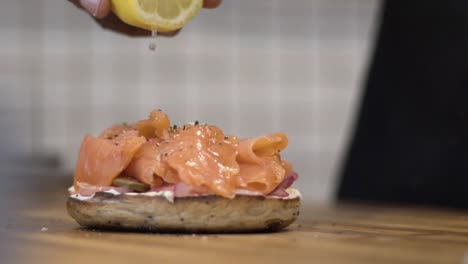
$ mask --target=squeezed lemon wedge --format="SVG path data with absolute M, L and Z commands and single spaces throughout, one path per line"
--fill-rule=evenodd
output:
M 170 32 L 181 28 L 189 22 L 199 11 L 203 5 L 203 0 L 112 0 L 111 3 L 113 12 L 123 21 L 128 24 L 137 27 L 153 31 L 164 32 Z

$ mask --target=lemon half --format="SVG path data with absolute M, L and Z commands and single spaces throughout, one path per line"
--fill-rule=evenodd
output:
M 149 30 L 156 30 L 159 32 L 170 32 L 181 28 L 189 22 L 199 11 L 203 5 L 203 0 L 112 0 L 112 10 L 121 20 L 130 25 Z

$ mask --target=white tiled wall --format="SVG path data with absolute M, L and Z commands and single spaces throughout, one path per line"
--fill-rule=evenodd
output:
M 198 120 L 219 125 L 229 133 L 251 136 L 277 131 L 287 131 L 291 144 L 284 157 L 291 160 L 301 176 L 299 185 L 308 200 L 325 201 L 330 199 L 337 178 L 336 174 L 352 120 L 372 43 L 378 0 L 225 0 L 219 9 L 205 10 L 175 38 L 159 38 L 157 52 L 153 53 L 148 50 L 149 39 L 129 37 L 102 30 L 87 14 L 77 9 L 67 1 L 47 0 L 5 0 L 0 3 L 0 124 L 1 134 L 0 147 L 9 151 L 0 153 L 29 154 L 58 153 L 67 168 L 72 168 L 83 134 L 90 132 L 95 134 L 112 123 L 142 118 L 153 108 L 160 108 L 166 111 L 176 123 Z

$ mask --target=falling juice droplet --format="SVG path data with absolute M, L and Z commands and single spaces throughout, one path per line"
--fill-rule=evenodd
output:
M 157 46 L 156 43 L 157 33 L 157 29 L 153 29 L 152 32 L 152 41 L 149 45 L 149 49 L 152 51 L 155 51 Z

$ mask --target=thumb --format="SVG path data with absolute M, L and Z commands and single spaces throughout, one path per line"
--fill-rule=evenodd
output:
M 89 13 L 95 17 L 100 19 L 105 17 L 109 14 L 110 10 L 110 0 L 80 0 L 80 3 L 84 9 L 88 11 Z

